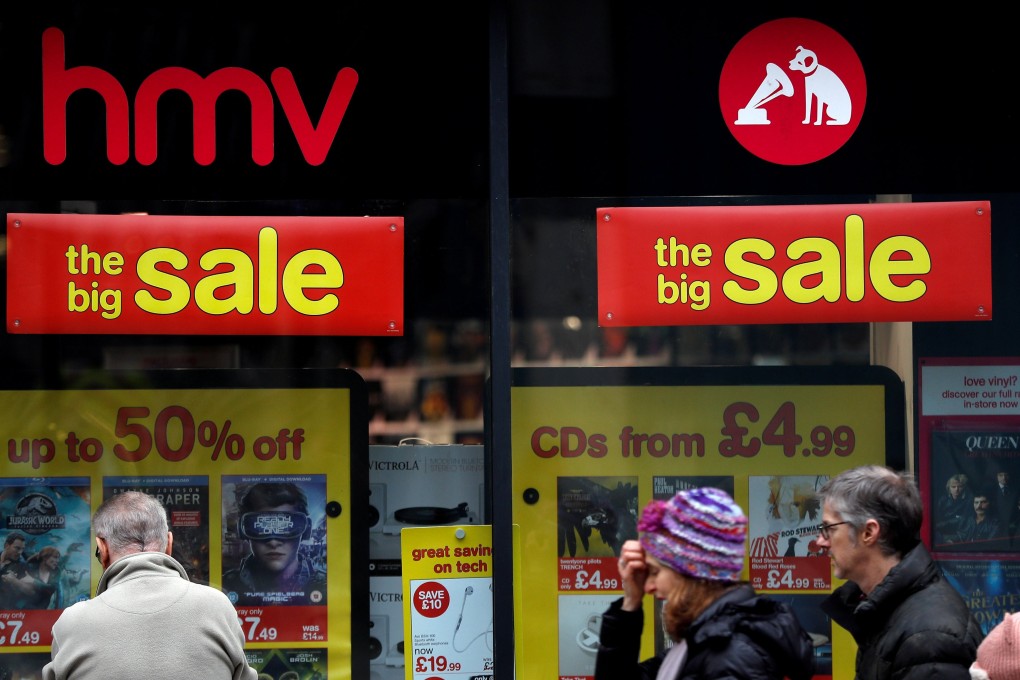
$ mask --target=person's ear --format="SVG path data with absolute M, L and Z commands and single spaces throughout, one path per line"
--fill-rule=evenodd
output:
M 864 544 L 869 546 L 877 544 L 881 531 L 879 523 L 874 519 L 868 519 L 858 533 L 860 539 Z
M 96 552 L 95 554 L 96 558 L 104 569 L 109 565 L 109 549 L 105 540 L 97 536 L 96 539 Z
M 167 546 L 165 551 L 167 555 L 172 555 L 173 540 L 173 536 L 172 532 L 168 532 Z

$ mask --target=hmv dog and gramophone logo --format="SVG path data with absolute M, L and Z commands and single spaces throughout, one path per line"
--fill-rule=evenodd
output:
M 820 22 L 799 18 L 786 18 L 767 22 L 750 31 L 732 49 L 721 71 L 719 90 L 721 112 L 731 133 L 742 146 L 763 160 L 782 165 L 804 165 L 823 159 L 841 148 L 855 132 L 863 116 L 866 98 L 866 82 L 863 68 L 854 48 L 838 33 Z

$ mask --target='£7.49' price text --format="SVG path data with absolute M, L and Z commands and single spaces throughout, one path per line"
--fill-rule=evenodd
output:
M 41 639 L 40 632 L 33 630 L 23 630 L 24 626 L 24 621 L 18 620 L 11 620 L 7 621 L 0 621 L 0 646 L 36 645 L 40 644 Z
M 261 626 L 261 617 L 255 616 L 247 616 L 243 618 L 239 617 L 238 620 L 245 634 L 247 640 L 254 641 L 272 641 L 277 639 L 278 632 L 275 626 Z

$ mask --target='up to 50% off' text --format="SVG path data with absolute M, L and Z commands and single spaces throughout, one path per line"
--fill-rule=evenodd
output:
M 117 437 L 129 443 L 115 443 L 111 450 L 117 458 L 125 462 L 140 462 L 154 450 L 167 462 L 177 462 L 188 458 L 198 446 L 207 450 L 213 462 L 223 456 L 230 460 L 240 460 L 248 451 L 248 444 L 240 434 L 230 432 L 231 422 L 228 418 L 220 424 L 210 420 L 198 420 L 185 406 L 171 405 L 159 411 L 149 425 L 151 409 L 139 406 L 126 406 L 118 409 L 114 432 Z M 105 453 L 104 443 L 96 437 L 81 437 L 71 430 L 60 443 L 63 448 L 51 438 L 9 439 L 7 445 L 8 461 L 17 464 L 31 464 L 33 470 L 53 460 L 62 449 L 70 462 L 97 462 Z M 300 428 L 282 428 L 274 435 L 260 435 L 251 443 L 250 452 L 256 458 L 265 462 L 275 458 L 300 460 L 305 431 Z

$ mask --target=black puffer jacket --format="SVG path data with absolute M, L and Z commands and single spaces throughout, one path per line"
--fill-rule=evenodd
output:
M 942 680 L 970 680 L 969 667 L 976 657 L 976 650 L 983 637 L 980 627 L 957 591 L 947 582 L 923 545 L 918 543 L 887 575 L 866 599 L 857 584 L 848 581 L 823 602 L 822 609 L 851 634 L 857 643 L 856 677 L 868 680 L 915 680 L 919 678 L 938 678 Z
M 727 593 L 713 604 L 694 621 L 686 636 L 688 647 L 687 659 L 676 679 L 699 678 L 746 680 L 780 680 L 785 677 L 795 680 L 806 680 L 814 674 L 815 665 L 811 640 L 786 604 L 756 594 L 750 586 L 745 584 Z M 621 609 L 622 597 L 603 614 L 600 649 L 597 655 L 595 680 L 642 680 L 655 678 L 664 657 L 657 656 L 639 663 L 640 642 L 644 619 L 642 611 L 628 612 Z

